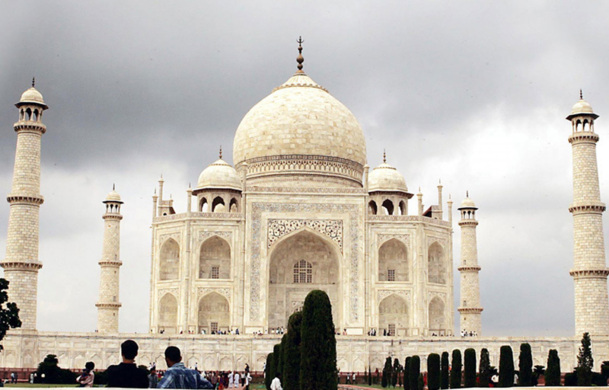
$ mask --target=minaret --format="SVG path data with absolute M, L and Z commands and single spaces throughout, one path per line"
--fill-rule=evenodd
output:
M 566 119 L 572 122 L 572 133 L 568 138 L 573 150 L 573 202 L 569 208 L 574 220 L 574 265 L 570 273 L 574 280 L 575 304 L 575 336 L 580 338 L 585 331 L 593 335 L 609 335 L 609 307 L 607 283 L 608 270 L 606 266 L 602 220 L 602 214 L 605 210 L 605 205 L 600 200 L 599 184 L 596 154 L 596 144 L 600 137 L 594 132 L 594 120 L 599 117 L 593 111 L 589 103 L 584 100 L 580 90 L 580 99 L 573 107 L 571 113 Z
M 478 264 L 476 230 L 478 223 L 475 217 L 477 208 L 468 193 L 458 209 L 461 214 L 461 219 L 458 224 L 461 228 L 461 263 L 458 269 L 461 275 L 460 284 L 460 306 L 458 310 L 460 313 L 460 331 L 473 332 L 476 336 L 481 336 L 482 332 L 481 321 L 481 313 L 483 310 L 480 303 L 479 272 L 481 268 Z
M 98 309 L 98 319 L 97 330 L 101 333 L 118 333 L 119 317 L 119 309 L 122 305 L 119 302 L 119 271 L 122 264 L 120 257 L 120 222 L 123 218 L 120 212 L 122 203 L 120 195 L 113 189 L 103 202 L 106 206 L 106 211 L 103 216 L 104 224 L 104 235 L 103 242 L 102 257 L 98 264 L 101 266 L 100 277 L 99 299 L 96 305 Z
M 44 200 L 40 192 L 40 169 L 41 137 L 46 131 L 46 127 L 41 121 L 42 113 L 49 107 L 44 103 L 42 95 L 34 88 L 34 80 L 31 87 L 23 93 L 20 100 L 16 105 L 19 111 L 19 120 L 14 125 L 14 129 L 17 134 L 17 142 L 13 177 L 11 193 L 7 197 L 10 209 L 6 246 L 6 257 L 0 264 L 4 269 L 4 278 L 10 282 L 8 291 L 9 301 L 15 302 L 20 310 L 19 316 L 22 322 L 21 328 L 27 330 L 36 330 L 37 306 L 37 292 L 38 270 L 43 266 L 38 258 L 39 244 L 39 209 Z

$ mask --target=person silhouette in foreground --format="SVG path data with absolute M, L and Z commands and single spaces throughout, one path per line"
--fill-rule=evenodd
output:
M 112 365 L 107 369 L 108 381 L 108 387 L 139 388 L 148 388 L 148 381 L 147 372 L 137 367 L 135 363 L 135 358 L 138 352 L 138 346 L 136 342 L 132 340 L 126 340 L 121 345 L 121 353 L 123 361 L 117 365 Z
M 182 357 L 179 348 L 174 346 L 169 346 L 165 351 L 165 358 L 168 368 L 158 385 L 158 388 L 193 389 L 212 389 L 215 387 L 212 384 L 201 376 L 197 370 L 187 368 L 181 361 Z

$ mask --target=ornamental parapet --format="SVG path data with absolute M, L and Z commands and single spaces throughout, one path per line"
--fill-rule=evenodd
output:
M 0 266 L 6 270 L 11 271 L 17 270 L 26 271 L 36 272 L 42 268 L 42 263 L 38 262 L 31 262 L 9 261 L 0 262 Z
M 105 220 L 119 220 L 119 221 L 123 219 L 123 217 L 121 214 L 117 214 L 111 213 L 113 214 L 107 213 L 109 214 L 105 214 L 101 217 Z
M 481 269 L 481 267 L 479 266 L 459 266 L 458 269 L 458 271 L 480 271 Z
M 428 217 L 412 215 L 368 215 L 367 218 L 369 222 L 385 222 L 389 221 L 394 222 L 420 222 L 429 224 L 433 224 L 446 227 L 450 227 L 451 225 L 449 221 Z
M 20 122 L 14 123 L 14 131 L 17 132 L 30 132 L 40 134 L 44 134 L 46 131 L 46 126 L 40 122 L 31 122 L 28 121 L 24 122 Z
M 572 204 L 569 208 L 569 212 L 576 214 L 583 214 L 594 213 L 596 214 L 604 212 L 606 208 L 605 204 L 601 202 L 591 202 L 587 204 Z
M 573 144 L 578 143 L 594 143 L 598 142 L 599 138 L 598 134 L 591 132 L 576 132 L 569 136 L 568 141 Z
M 153 223 L 159 223 L 171 221 L 178 221 L 190 219 L 202 219 L 227 220 L 238 221 L 243 219 L 243 213 L 237 212 L 222 213 L 214 212 L 192 212 L 190 213 L 184 213 L 174 214 L 163 216 L 158 216 L 153 218 Z
M 594 269 L 576 270 L 572 270 L 568 273 L 575 278 L 581 279 L 588 278 L 593 279 L 602 278 L 606 279 L 609 274 L 609 268 L 604 268 L 600 269 Z
M 115 308 L 117 309 L 121 307 L 123 305 L 120 303 L 96 303 L 96 305 L 95 306 L 99 308 L 111 308 L 109 309 Z
M 122 261 L 118 260 L 101 260 L 97 263 L 101 266 L 114 266 L 119 267 L 123 264 Z
M 482 312 L 483 310 L 483 308 L 463 307 L 459 307 L 458 310 L 460 313 L 471 314 L 478 314 Z
M 21 195 L 9 194 L 7 197 L 7 202 L 13 204 L 21 204 L 36 205 L 40 205 L 44 203 L 44 198 L 40 195 L 36 196 L 28 195 Z

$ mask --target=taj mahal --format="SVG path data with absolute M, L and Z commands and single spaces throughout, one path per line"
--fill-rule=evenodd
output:
M 92 360 L 100 368 L 118 362 L 120 341 L 130 337 L 140 344 L 139 362 L 164 364 L 163 351 L 167 345 L 179 345 L 188 366 L 198 362 L 201 369 L 238 369 L 247 363 L 258 371 L 280 336 L 273 331 L 286 327 L 289 315 L 300 309 L 309 290 L 322 289 L 330 296 L 337 335 L 338 368 L 342 371 L 360 371 L 381 366 L 387 356 L 421 355 L 423 363 L 428 353 L 468 348 L 488 348 L 493 364 L 498 365 L 499 346 L 509 344 L 516 350 L 523 341 L 531 344 L 536 364 L 544 365 L 549 349 L 558 349 L 566 372 L 574 365 L 581 334 L 588 331 L 592 336 L 596 363 L 609 359 L 609 306 L 602 217 L 605 207 L 600 198 L 596 156 L 595 112 L 582 96 L 567 117 L 572 129 L 563 133 L 573 147 L 573 203 L 568 208 L 574 219 L 574 263 L 571 272 L 575 287 L 575 333 L 573 337 L 488 337 L 484 335 L 476 235 L 478 207 L 468 195 L 454 206 L 440 182 L 430 204 L 423 204 L 423 193 L 410 190 L 403 175 L 385 159 L 378 167 L 368 167 L 364 131 L 351 111 L 303 71 L 302 45 L 298 48 L 297 71 L 247 112 L 235 132 L 231 165 L 222 156 L 202 170 L 194 188 L 187 188 L 187 209 L 178 211 L 164 192 L 165 178 L 161 178 L 152 199 L 151 215 L 152 227 L 149 333 L 143 334 L 119 333 L 120 230 L 123 213 L 127 219 L 129 207 L 114 189 L 103 201 L 104 236 L 100 238 L 101 247 L 99 291 L 97 330 L 83 333 L 38 331 L 36 321 L 38 272 L 44 272 L 38 255 L 39 211 L 44 201 L 40 189 L 42 136 L 48 131 L 42 121 L 48 107 L 35 85 L 25 91 L 17 104 L 17 142 L 12 188 L 6 199 L 10 206 L 6 254 L 0 265 L 10 283 L 9 300 L 17 302 L 23 326 L 8 333 L 0 357 L 0 367 L 34 367 L 48 354 L 56 354 L 62 367 L 78 368 Z M 455 228 L 461 236 L 461 259 L 453 259 L 453 235 Z M 459 307 L 454 307 L 454 278 L 460 277 Z M 453 274 L 453 262 L 458 262 L 458 275 Z M 455 330 L 455 314 L 460 326 Z M 470 337 L 459 337 L 464 330 Z

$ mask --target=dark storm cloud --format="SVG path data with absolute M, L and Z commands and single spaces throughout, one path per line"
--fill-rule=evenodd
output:
M 570 126 L 563 120 L 581 89 L 600 114 L 609 113 L 607 72 L 609 44 L 605 34 L 609 5 L 595 2 L 381 2 L 248 2 L 232 5 L 225 2 L 95 2 L 49 2 L 9 1 L 1 3 L 0 70 L 0 183 L 8 194 L 16 139 L 10 125 L 16 120 L 15 103 L 33 75 L 50 108 L 43 119 L 49 130 L 43 138 L 43 193 L 47 200 L 42 210 L 41 236 L 49 257 L 75 240 L 100 248 L 99 202 L 115 181 L 126 200 L 123 254 L 132 258 L 124 267 L 135 272 L 148 266 L 150 197 L 157 175 L 164 173 L 177 204 L 184 209 L 184 191 L 189 181 L 194 185 L 201 170 L 216 159 L 220 144 L 228 161 L 232 162 L 232 138 L 241 118 L 258 101 L 294 73 L 297 36 L 304 37 L 305 71 L 353 111 L 365 130 L 370 167 L 380 164 L 383 147 L 388 149 L 389 162 L 400 169 L 413 193 L 422 186 L 426 205 L 434 201 L 437 181 L 441 177 L 447 194 L 452 192 L 456 210 L 467 188 L 481 207 L 479 247 L 481 255 L 484 321 L 488 333 L 572 334 L 572 291 L 555 285 L 573 286 L 567 271 L 571 264 L 570 217 L 566 209 L 570 199 L 570 147 L 566 141 Z M 608 161 L 602 133 L 599 153 L 602 193 L 609 194 L 609 172 L 602 168 Z M 89 262 L 88 271 L 95 279 L 98 250 L 83 255 L 74 247 L 68 255 Z M 41 284 L 62 272 L 59 260 L 46 258 Z M 148 275 L 140 270 L 137 297 L 147 299 Z M 0 210 L 0 244 L 5 241 L 8 206 Z M 145 320 L 126 320 L 130 329 L 146 330 Z M 46 317 L 50 328 L 63 329 L 50 312 Z M 459 261 L 459 229 L 455 227 L 455 262 Z M 91 291 L 79 305 L 92 304 L 97 291 Z M 523 306 L 531 322 L 516 321 Z M 126 310 L 138 306 L 123 295 Z M 75 301 L 55 309 L 64 314 Z M 75 325 L 83 330 L 93 322 Z M 506 294 L 515 284 L 523 287 Z

